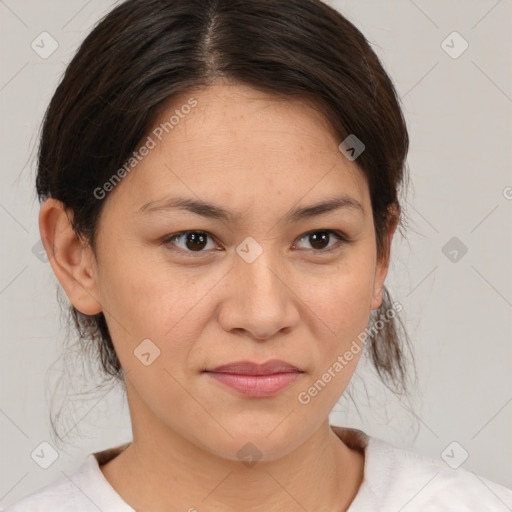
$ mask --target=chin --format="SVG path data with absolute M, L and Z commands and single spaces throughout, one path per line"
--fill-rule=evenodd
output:
M 285 456 L 295 449 L 308 435 L 303 431 L 299 432 L 292 428 L 281 418 L 273 423 L 272 428 L 263 428 L 253 424 L 248 424 L 233 426 L 227 424 L 223 425 L 231 436 L 222 429 L 218 430 L 220 436 L 213 439 L 203 440 L 204 446 L 210 453 L 227 460 L 245 462 L 249 467 L 259 461 L 269 461 L 276 460 Z M 304 423 L 299 422 L 295 426 L 301 425 L 304 429 Z

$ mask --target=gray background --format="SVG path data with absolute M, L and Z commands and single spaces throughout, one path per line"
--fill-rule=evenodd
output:
M 362 361 L 350 386 L 360 411 L 344 396 L 332 414 L 332 423 L 358 428 L 406 449 L 438 458 L 447 453 L 460 462 L 468 454 L 461 467 L 512 488 L 512 377 L 511 332 L 512 304 L 511 251 L 512 176 L 510 172 L 512 131 L 512 1 L 340 0 L 331 2 L 367 36 L 393 80 L 401 97 L 412 143 L 408 160 L 412 183 L 407 196 L 408 239 L 394 238 L 392 267 L 386 283 L 394 299 L 401 302 L 418 363 L 419 383 L 412 405 L 394 396 L 379 383 L 369 366 Z M 96 0 L 39 1 L 31 0 L 0 0 L 1 68 L 0 85 L 1 131 L 0 250 L 1 378 L 0 417 L 1 445 L 0 505 L 5 506 L 78 466 L 87 454 L 131 439 L 128 409 L 120 390 L 105 388 L 87 396 L 94 384 L 94 371 L 80 364 L 76 379 L 62 382 L 62 368 L 68 364 L 58 360 L 66 335 L 55 293 L 57 282 L 48 263 L 40 260 L 32 251 L 39 240 L 37 219 L 39 207 L 33 187 L 35 150 L 41 118 L 67 62 L 96 21 L 108 11 L 113 2 Z M 57 447 L 51 437 L 49 423 L 50 393 L 55 387 L 58 391 L 52 401 L 54 408 L 67 397 L 65 445 Z M 44 470 L 30 456 L 44 441 L 55 447 L 59 458 Z M 55 52 L 45 59 L 30 47 L 33 40 L 42 47 L 40 35 L 45 30 L 59 43 Z M 453 58 L 463 47 L 463 40 L 449 35 L 456 30 L 469 45 L 461 55 Z M 455 246 L 442 250 L 452 237 L 456 237 Z M 468 251 L 462 256 L 462 243 Z

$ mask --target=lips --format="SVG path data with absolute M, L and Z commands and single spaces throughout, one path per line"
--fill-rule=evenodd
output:
M 272 360 L 262 364 L 245 361 L 236 362 L 220 366 L 203 372 L 224 387 L 236 392 L 238 396 L 243 395 L 254 398 L 261 398 L 273 396 L 294 383 L 297 378 L 304 372 L 295 366 L 280 360 Z
M 261 364 L 255 363 L 248 361 L 241 361 L 219 366 L 209 370 L 205 370 L 206 372 L 223 373 L 227 373 L 241 375 L 250 375 L 255 376 L 268 375 L 282 373 L 303 373 L 300 369 L 295 366 L 280 360 L 271 360 Z

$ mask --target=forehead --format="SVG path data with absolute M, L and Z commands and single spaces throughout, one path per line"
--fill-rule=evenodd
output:
M 152 147 L 128 174 L 113 195 L 128 197 L 132 208 L 160 198 L 166 193 L 178 193 L 218 203 L 239 206 L 239 210 L 256 203 L 295 202 L 307 196 L 314 200 L 337 191 L 350 194 L 363 204 L 367 201 L 366 181 L 360 169 L 342 155 L 338 148 L 340 142 L 325 118 L 311 103 L 303 99 L 272 95 L 245 86 L 224 84 L 209 87 L 175 97 L 161 108 L 156 120 L 142 143 Z

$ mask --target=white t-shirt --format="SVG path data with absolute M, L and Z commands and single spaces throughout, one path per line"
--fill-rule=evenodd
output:
M 365 451 L 364 478 L 357 494 L 347 512 L 411 512 L 415 511 L 430 512 L 467 512 L 504 512 L 512 510 L 512 490 L 488 480 L 460 467 L 453 469 L 441 458 L 435 459 L 397 448 L 381 439 L 369 436 L 361 430 L 332 426 L 333 430 L 348 446 Z M 64 476 L 8 507 L 5 512 L 135 512 L 117 493 L 106 479 L 99 467 L 119 453 L 121 446 L 92 454 L 68 477 Z

